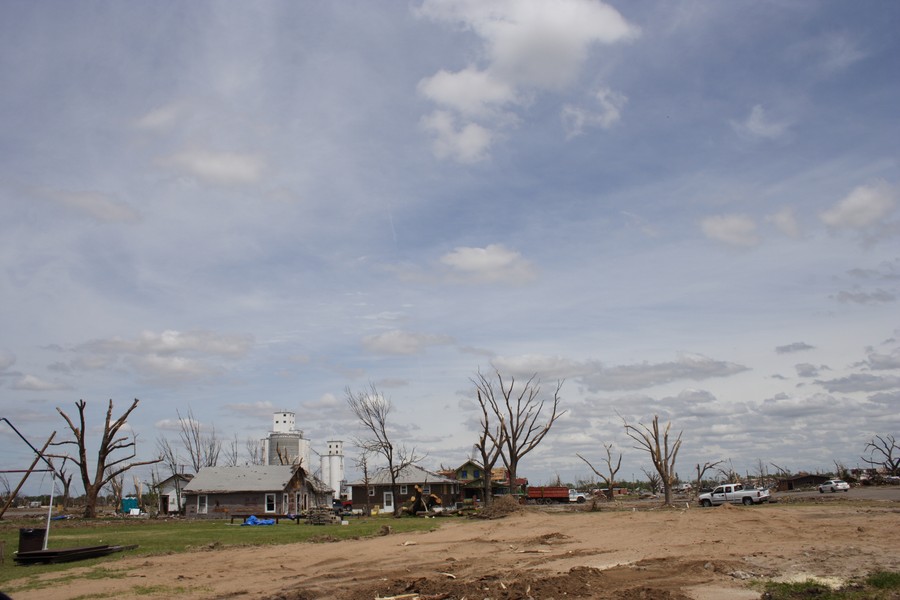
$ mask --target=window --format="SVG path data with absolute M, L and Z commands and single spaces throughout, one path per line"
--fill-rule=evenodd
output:
M 403 496 L 407 495 L 408 491 L 408 486 L 406 485 L 401 485 L 399 491 L 400 495 Z
M 271 493 L 265 495 L 265 513 L 276 513 L 276 494 Z
M 289 494 L 285 493 L 283 494 L 282 513 L 282 514 L 286 514 L 290 513 L 290 507 Z
M 464 469 L 460 471 L 460 479 L 462 479 L 464 480 L 468 478 L 468 471 L 465 469 Z
M 208 508 L 208 495 L 198 495 L 197 500 L 197 514 L 207 514 Z
M 480 470 L 476 469 L 473 473 L 473 478 L 477 479 L 481 477 L 481 475 Z
M 425 494 L 429 494 L 431 493 L 431 489 L 430 485 L 424 485 L 422 488 L 422 493 Z
M 372 487 L 370 487 L 368 491 L 368 495 L 371 497 L 374 497 L 375 495 L 375 489 Z

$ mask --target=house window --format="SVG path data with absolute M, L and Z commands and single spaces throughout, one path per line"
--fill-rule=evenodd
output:
M 197 514 L 207 514 L 208 510 L 208 495 L 198 495 L 197 500 Z
M 285 493 L 283 495 L 282 514 L 286 514 L 290 513 L 290 507 L 289 494 Z
M 464 480 L 468 478 L 468 471 L 464 469 L 460 471 L 460 479 L 462 479 Z
M 476 469 L 473 473 L 473 478 L 477 479 L 480 478 L 481 474 L 480 475 L 480 470 Z
M 408 492 L 408 486 L 406 485 L 401 485 L 400 488 L 400 494 L 401 496 L 405 496 Z
M 265 513 L 276 513 L 276 494 L 272 493 L 265 495 Z
M 371 486 L 368 490 L 368 494 L 370 497 L 374 497 L 375 495 L 375 489 L 372 487 Z
M 430 485 L 424 485 L 422 488 L 422 493 L 427 495 L 431 493 L 431 489 Z

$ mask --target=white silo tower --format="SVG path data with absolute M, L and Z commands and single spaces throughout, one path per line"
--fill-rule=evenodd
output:
M 273 413 L 273 428 L 264 442 L 265 446 L 264 450 L 267 465 L 295 464 L 300 463 L 305 470 L 310 471 L 310 452 L 309 441 L 303 437 L 303 431 L 295 429 L 295 413 L 286 411 Z
M 333 491 L 334 499 L 340 499 L 344 482 L 344 465 L 343 442 L 339 440 L 331 440 L 327 442 L 327 452 L 320 455 L 322 481 L 328 485 Z

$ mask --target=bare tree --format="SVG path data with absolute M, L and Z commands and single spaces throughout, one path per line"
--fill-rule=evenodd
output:
M 56 458 L 69 458 L 79 469 L 85 493 L 85 506 L 84 517 L 89 518 L 95 517 L 98 500 L 101 491 L 111 479 L 135 467 L 157 463 L 161 459 L 131 462 L 136 456 L 134 438 L 127 435 L 120 435 L 120 431 L 126 423 L 128 417 L 138 405 L 139 400 L 135 399 L 130 407 L 118 419 L 112 420 L 113 402 L 109 401 L 104 427 L 99 446 L 92 476 L 88 459 L 88 439 L 86 434 L 84 409 L 87 403 L 83 400 L 76 402 L 79 416 L 77 425 L 68 415 L 59 408 L 57 410 L 67 424 L 75 439 L 52 444 L 61 446 L 74 445 L 77 452 L 77 458 L 69 455 L 57 454 L 49 455 Z M 127 455 L 122 456 L 123 450 Z
M 648 470 L 642 467 L 641 469 L 647 479 L 650 490 L 653 494 L 657 493 L 662 486 L 660 475 L 656 471 L 652 470 Z
M 480 421 L 480 431 L 478 440 L 474 446 L 479 453 L 481 460 L 483 486 L 482 490 L 484 505 L 489 506 L 492 501 L 492 471 L 501 454 L 502 449 L 505 442 L 504 431 L 499 422 L 492 425 L 489 410 L 489 404 L 487 400 L 482 394 L 477 381 L 476 386 L 476 395 L 482 414 Z
M 614 494 L 613 489 L 615 482 L 615 478 L 621 466 L 622 456 L 620 452 L 617 459 L 613 459 L 613 444 L 603 444 L 606 454 L 606 458 L 602 459 L 606 466 L 606 470 L 603 472 L 599 471 L 592 463 L 578 453 L 575 454 L 588 465 L 591 469 L 605 484 L 607 500 L 614 500 Z
M 696 466 L 697 477 L 696 478 L 696 488 L 698 493 L 702 486 L 703 477 L 707 471 L 715 468 L 723 462 L 723 459 L 718 461 L 711 462 L 709 461 L 705 462 L 702 466 L 698 463 Z
M 663 488 L 665 505 L 672 506 L 672 490 L 676 477 L 674 467 L 678 452 L 681 446 L 681 431 L 670 447 L 669 434 L 671 422 L 667 423 L 663 431 L 659 429 L 659 415 L 655 415 L 650 427 L 643 424 L 631 425 L 623 419 L 626 432 L 638 445 L 634 448 L 645 451 L 649 454 L 654 468 L 659 475 Z
M 349 407 L 362 424 L 367 433 L 367 437 L 356 442 L 359 447 L 368 452 L 380 455 L 385 459 L 389 473 L 395 517 L 400 515 L 400 500 L 396 481 L 404 469 L 425 458 L 416 454 L 415 448 L 408 449 L 403 445 L 396 446 L 391 439 L 389 419 L 393 404 L 379 392 L 374 384 L 370 383 L 369 390 L 354 394 L 348 386 L 345 390 L 346 398 Z
M 69 458 L 64 456 L 62 464 L 56 471 L 55 475 L 62 485 L 63 489 L 61 504 L 64 509 L 68 508 L 70 500 L 71 483 L 75 473 L 67 473 L 66 468 L 66 462 Z
M 181 479 L 179 476 L 181 473 L 180 467 L 182 466 L 181 459 L 176 450 L 167 439 L 160 436 L 157 440 L 157 448 L 161 461 L 168 471 L 172 478 L 175 490 L 176 505 L 180 513 L 183 504 L 182 500 Z
M 245 441 L 245 448 L 247 453 L 249 465 L 261 465 L 265 464 L 265 451 L 263 442 L 261 440 L 249 437 Z
M 364 448 L 360 448 L 360 452 L 355 462 L 356 467 L 362 472 L 362 480 L 365 492 L 365 514 L 370 516 L 371 512 L 370 492 L 371 486 L 371 471 L 370 466 L 371 452 Z
M 202 467 L 211 467 L 217 465 L 222 446 L 222 442 L 218 439 L 214 426 L 209 433 L 203 433 L 201 424 L 194 416 L 191 408 L 189 406 L 187 417 L 182 417 L 179 411 L 175 411 L 179 417 L 180 429 L 180 436 L 191 465 L 197 474 Z
M 124 491 L 125 476 L 124 473 L 119 473 L 115 474 L 109 473 L 108 487 L 113 498 L 114 511 L 118 512 L 122 507 L 122 502 Z
M 863 461 L 877 469 L 883 469 L 888 475 L 897 476 L 900 471 L 900 447 L 897 442 L 896 438 L 892 435 L 876 435 L 865 445 L 865 450 L 869 452 L 869 458 L 861 457 Z
M 515 378 L 510 378 L 508 386 L 499 371 L 495 370 L 497 385 L 496 390 L 492 381 L 479 372 L 475 384 L 487 405 L 499 422 L 500 437 L 492 441 L 501 448 L 500 456 L 508 472 L 511 492 L 516 493 L 517 470 L 519 462 L 543 440 L 555 421 L 566 412 L 559 409 L 560 393 L 563 381 L 558 381 L 550 406 L 546 421 L 538 422 L 545 407 L 545 398 L 540 398 L 541 386 L 536 374 L 531 376 L 517 391 Z
M 727 468 L 716 468 L 725 482 L 737 482 L 741 481 L 740 475 L 736 472 L 730 459 L 729 459 Z
M 233 438 L 224 449 L 224 462 L 225 466 L 232 467 L 238 466 L 239 462 L 239 444 L 237 434 L 234 434 Z

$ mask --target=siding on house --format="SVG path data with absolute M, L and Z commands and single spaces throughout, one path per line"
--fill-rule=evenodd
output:
M 452 507 L 460 498 L 460 489 L 457 481 L 426 470 L 413 464 L 403 470 L 397 480 L 397 485 L 399 497 L 393 501 L 395 505 L 404 503 L 414 494 L 416 485 L 422 487 L 424 492 L 438 496 L 441 500 L 443 506 Z M 368 487 L 362 480 L 350 483 L 351 493 L 351 499 L 354 508 L 371 507 L 385 508 L 385 494 L 391 491 L 390 473 L 386 468 L 374 474 L 370 479 Z
M 260 516 L 268 514 L 296 514 L 316 506 L 331 506 L 331 490 L 315 478 L 307 475 L 302 468 L 295 465 L 275 465 L 271 466 L 230 467 L 209 467 L 202 469 L 184 489 L 185 513 L 188 517 L 209 518 L 225 518 L 232 514 L 254 514 Z

